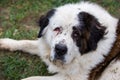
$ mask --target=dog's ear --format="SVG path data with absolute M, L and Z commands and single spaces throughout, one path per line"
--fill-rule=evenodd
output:
M 119 18 L 117 28 L 120 28 L 120 20 Z
M 53 15 L 55 13 L 55 9 L 51 9 L 53 10 L 48 11 L 46 15 L 42 15 L 40 18 L 38 24 L 39 22 L 40 30 L 38 36 L 39 39 L 45 32 L 44 31 L 48 24 L 49 24 L 49 20 Z
M 80 25 L 78 26 L 81 32 L 79 45 L 79 49 L 82 54 L 83 54 L 96 49 L 97 47 L 97 45 L 98 41 L 102 39 L 105 33 L 105 29 L 107 29 L 103 26 L 101 26 L 101 25 L 95 17 L 90 14 L 86 12 L 80 12 L 78 16 L 79 18 Z

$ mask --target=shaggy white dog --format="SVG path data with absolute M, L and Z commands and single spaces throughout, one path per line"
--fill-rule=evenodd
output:
M 120 24 L 119 20 L 113 17 L 105 10 L 101 7 L 96 4 L 87 2 L 80 2 L 82 3 L 71 4 L 67 4 L 51 10 L 45 15 L 42 16 L 39 21 L 39 24 L 41 28 L 37 40 L 15 40 L 6 38 L 4 39 L 0 39 L 0 48 L 3 49 L 7 49 L 11 51 L 14 51 L 19 50 L 40 56 L 43 61 L 45 62 L 48 67 L 48 71 L 51 73 L 57 73 L 53 76 L 35 76 L 24 79 L 22 80 L 120 80 L 120 64 L 119 57 L 117 57 L 119 53 L 119 51 L 115 53 L 114 52 L 116 51 L 113 51 L 114 45 L 117 41 L 117 37 L 119 36 L 119 30 Z

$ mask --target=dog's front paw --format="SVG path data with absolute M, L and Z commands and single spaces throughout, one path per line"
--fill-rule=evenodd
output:
M 4 39 L 0 39 L 0 49 L 4 49 L 12 51 L 16 50 L 17 46 L 16 41 L 12 39 L 6 38 L 2 38 Z

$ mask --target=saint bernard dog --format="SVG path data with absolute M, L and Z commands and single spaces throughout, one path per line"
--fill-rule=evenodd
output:
M 79 3 L 72 4 L 68 4 L 49 10 L 46 15 L 41 16 L 39 22 L 40 30 L 38 35 L 38 39 L 34 40 L 15 40 L 7 38 L 0 39 L 0 48 L 3 49 L 7 49 L 11 51 L 15 51 L 18 50 L 22 51 L 27 52 L 34 55 L 38 55 L 48 67 L 48 72 L 56 74 L 52 76 L 37 76 L 29 77 L 22 80 L 120 80 L 120 20 L 116 18 L 111 16 L 107 11 L 98 5 L 94 3 L 86 2 L 81 2 Z

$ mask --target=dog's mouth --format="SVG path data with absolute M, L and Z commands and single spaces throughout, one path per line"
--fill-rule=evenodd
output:
M 63 66 L 64 62 L 65 61 L 58 59 L 52 61 L 54 62 L 52 63 L 57 64 L 62 64 Z
M 53 60 L 53 64 L 57 65 L 58 66 L 63 66 L 65 62 L 63 60 L 55 59 L 57 60 Z
M 63 66 L 65 63 L 66 62 L 64 58 L 57 58 L 55 57 L 54 59 L 50 59 L 50 60 L 54 65 L 59 66 Z

